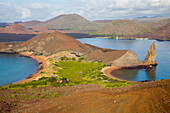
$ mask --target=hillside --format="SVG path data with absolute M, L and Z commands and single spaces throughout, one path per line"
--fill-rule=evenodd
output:
M 22 34 L 29 34 L 34 31 L 30 30 L 24 26 L 23 25 L 15 24 L 11 26 L 7 26 L 3 28 L 0 28 L 0 33 L 9 33 Z
M 27 28 L 31 28 L 35 27 L 40 26 L 42 22 L 41 21 L 33 20 L 31 21 L 29 21 L 21 23 L 19 24 L 26 26 Z
M 170 111 L 169 107 L 170 81 L 169 79 L 165 80 L 162 80 L 154 82 L 146 82 L 142 83 L 140 82 L 133 85 L 127 87 L 117 88 L 105 88 L 99 85 L 78 85 L 62 87 L 52 87 L 48 86 L 44 87 L 32 88 L 13 90 L 5 90 L 7 89 L 0 90 L 1 97 L 0 106 L 0 110 L 2 113 L 11 112 L 26 112 L 28 111 L 32 113 L 34 112 L 45 113 L 51 112 L 64 113 L 76 113 L 74 112 L 84 113 L 134 113 L 134 111 L 138 113 L 150 113 L 148 112 L 157 113 L 169 113 Z M 40 95 L 45 95 L 42 99 Z M 13 96 L 18 95 L 15 97 Z
M 39 22 L 38 24 L 34 24 L 34 21 L 27 22 L 21 23 L 24 25 L 29 28 L 31 27 L 32 28 L 38 26 L 43 26 L 47 28 L 47 29 L 51 29 L 68 30 L 76 30 L 77 32 L 81 31 L 80 32 L 84 30 L 87 31 L 91 31 L 98 30 L 105 26 L 107 24 L 103 23 L 100 23 L 92 22 L 77 14 L 64 14 L 59 16 L 58 16 L 43 22 Z
M 133 21 L 138 22 L 148 23 L 152 22 L 156 22 L 161 20 L 165 20 L 169 18 L 170 18 L 170 17 L 157 17 L 155 18 L 144 18 L 132 19 Z
M 111 21 L 113 22 L 109 24 L 102 29 L 98 31 L 99 34 L 103 34 L 116 35 L 126 35 L 124 36 L 138 34 L 143 33 L 150 32 L 155 30 L 159 28 L 160 28 L 168 23 L 170 23 L 170 18 L 168 19 L 159 21 L 150 23 L 145 23 L 135 22 L 131 20 L 125 20 L 127 19 L 121 20 L 117 20 Z
M 96 20 L 91 22 L 102 23 L 109 23 L 113 21 L 114 20 Z
M 46 33 L 44 33 L 40 34 L 36 36 L 31 39 L 26 41 L 19 45 L 13 48 L 17 51 L 32 50 L 38 55 L 41 54 L 45 55 L 49 55 L 62 51 L 75 51 L 79 52 L 86 53 L 90 52 L 91 49 L 85 45 L 71 37 L 64 34 L 60 32 L 56 31 L 50 34 Z
M 40 26 L 32 28 L 28 28 L 23 25 L 19 24 L 12 24 L 11 26 L 7 26 L 3 28 L 0 28 L 0 33 L 16 34 L 35 34 L 46 33 L 50 33 L 55 31 L 53 30 L 49 30 L 44 27 L 45 26 Z
M 169 23 L 164 26 L 152 32 L 148 33 L 144 33 L 132 36 L 132 37 L 141 38 L 148 38 L 152 39 L 165 40 L 170 40 L 170 23 Z

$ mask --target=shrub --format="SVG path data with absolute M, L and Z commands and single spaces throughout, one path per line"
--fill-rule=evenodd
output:
M 41 55 L 43 55 L 43 53 L 38 54 Z
M 77 59 L 74 57 L 71 59 L 74 61 Z

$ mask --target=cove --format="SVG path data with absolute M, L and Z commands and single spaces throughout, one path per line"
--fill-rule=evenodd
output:
M 24 55 L 14 54 L 1 54 L 0 52 L 0 86 L 10 83 L 16 82 L 22 80 L 26 78 L 30 75 L 36 72 L 39 66 L 37 61 L 36 60 L 29 57 L 23 56 Z
M 103 48 L 107 48 L 111 49 L 118 50 L 126 49 L 131 50 L 136 54 L 137 54 L 139 59 L 142 61 L 144 60 L 147 52 L 153 41 L 155 41 L 156 47 L 157 57 L 156 55 L 156 60 L 158 64 L 157 66 L 152 68 L 153 69 L 130 69 L 118 70 L 114 72 L 111 73 L 114 77 L 125 80 L 134 81 L 154 80 L 169 79 L 170 79 L 170 43 L 169 41 L 165 41 L 147 40 L 118 40 L 112 39 L 94 38 L 84 38 L 80 39 L 76 39 L 83 43 L 86 43 Z

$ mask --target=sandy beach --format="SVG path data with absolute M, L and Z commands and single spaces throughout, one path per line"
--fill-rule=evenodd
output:
M 111 72 L 118 69 L 122 69 L 122 67 L 114 66 L 116 67 L 106 67 L 101 70 L 105 76 L 109 77 L 110 78 L 116 79 L 122 81 L 124 79 L 118 79 L 120 78 L 114 77 L 111 73 Z M 133 81 L 127 81 L 130 82 L 135 82 Z

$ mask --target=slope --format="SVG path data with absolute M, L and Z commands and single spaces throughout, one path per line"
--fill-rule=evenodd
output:
M 35 24 L 35 21 L 31 21 L 22 23 L 24 25 L 29 28 L 31 27 L 31 28 L 39 26 L 43 26 L 47 28 L 48 29 L 52 29 L 69 30 L 74 30 L 78 31 L 85 30 L 90 30 L 88 31 L 93 30 L 91 31 L 96 30 L 98 30 L 105 26 L 107 24 L 105 23 L 100 23 L 92 22 L 77 14 L 63 14 L 43 22 L 39 22 Z
M 98 31 L 99 34 L 103 34 L 116 35 L 126 35 L 124 36 L 138 34 L 143 33 L 150 32 L 155 30 L 167 24 L 168 23 L 170 23 L 170 18 L 168 19 L 159 21 L 150 23 L 145 23 L 135 22 L 131 20 L 125 20 L 127 19 L 121 20 L 117 20 L 111 21 L 113 22 L 109 24 L 102 29 Z
M 40 34 L 27 41 L 23 42 L 22 44 L 18 45 L 15 47 L 13 49 L 19 52 L 22 51 L 33 51 L 38 55 L 49 55 L 62 51 L 74 51 L 79 52 L 86 53 L 90 52 L 91 49 L 85 45 L 71 37 L 64 34 L 60 32 L 56 31 L 50 34 L 46 33 L 44 33 Z
M 170 40 L 170 23 L 169 23 L 164 26 L 152 32 L 139 34 L 137 35 L 132 36 L 132 37 L 141 38 L 148 38 L 152 39 L 165 40 Z
M 29 29 L 22 25 L 16 24 L 15 24 L 11 26 L 7 26 L 3 28 L 0 28 L 0 33 L 10 33 L 23 34 L 29 34 L 34 31 L 29 30 Z
M 40 25 L 41 25 L 42 22 L 41 21 L 33 20 L 31 21 L 29 21 L 21 23 L 19 24 L 26 26 L 27 28 L 31 28 L 36 27 Z

